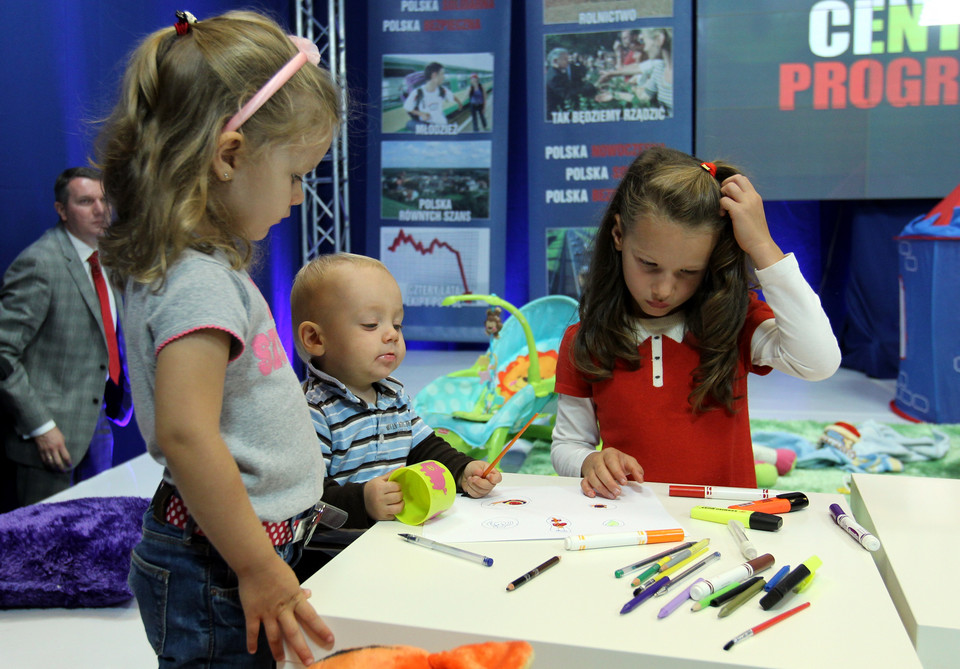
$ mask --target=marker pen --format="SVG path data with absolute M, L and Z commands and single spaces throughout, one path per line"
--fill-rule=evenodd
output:
M 736 542 L 741 553 L 745 559 L 752 559 L 757 557 L 758 552 L 754 545 L 748 539 L 741 523 L 737 520 L 732 519 L 728 521 L 728 529 Z
M 740 583 L 734 588 L 727 591 L 721 595 L 715 596 L 708 604 L 713 607 L 721 607 L 741 593 L 754 586 L 757 582 L 763 579 L 759 576 L 754 576 Z
M 667 529 L 594 535 L 573 535 L 565 537 L 564 546 L 566 550 L 582 550 L 600 548 L 682 541 L 684 537 L 684 531 L 681 527 L 674 529 Z
M 711 499 L 726 499 L 748 501 L 760 500 L 776 496 L 776 491 L 765 489 L 737 488 L 733 487 L 690 485 L 680 485 L 674 484 L 669 486 L 669 496 L 675 496 Z
M 732 582 L 721 588 L 714 593 L 708 595 L 694 603 L 691 608 L 691 611 L 695 612 L 707 608 L 712 600 L 739 586 L 739 582 Z M 698 584 L 694 584 L 691 588 L 692 593 L 693 588 Z
M 809 558 L 780 580 L 760 601 L 760 605 L 764 610 L 768 610 L 780 602 L 791 590 L 800 585 L 803 581 L 809 577 L 821 566 L 822 562 L 818 557 L 814 555 Z
M 657 591 L 667 583 L 667 581 L 659 581 L 632 598 L 621 608 L 620 613 L 622 615 L 628 613 L 645 601 L 655 595 Z
M 736 567 L 709 579 L 704 579 L 695 585 L 691 591 L 691 598 L 699 600 L 716 591 L 728 584 L 734 582 L 742 581 L 772 566 L 776 560 L 771 554 L 767 553 L 746 562 Z
M 736 596 L 727 602 L 721 609 L 718 614 L 718 618 L 722 618 L 728 616 L 758 593 L 762 591 L 766 581 L 761 577 L 755 577 L 756 581 L 749 587 L 745 589 Z
M 780 580 L 789 573 L 790 569 L 789 565 L 784 565 L 777 571 L 775 575 L 771 578 L 764 587 L 764 590 L 768 592 L 774 587 L 775 587 Z
M 809 499 L 805 494 L 797 492 L 780 494 L 773 498 L 736 504 L 727 507 L 733 509 L 743 509 L 773 514 L 786 513 L 805 508 L 809 505 Z
M 829 508 L 832 517 L 838 525 L 865 548 L 870 551 L 877 551 L 881 546 L 879 539 L 870 533 L 864 528 L 856 522 L 852 515 L 846 514 L 838 504 L 831 504 Z
M 720 507 L 696 506 L 691 509 L 690 514 L 691 518 L 726 524 L 731 520 L 736 520 L 746 527 L 766 531 L 777 531 L 782 525 L 783 519 L 777 515 L 741 509 L 732 509 Z
M 689 594 L 693 584 L 692 584 L 686 588 L 660 610 L 658 614 L 658 620 L 666 617 L 680 606 L 681 604 L 689 599 Z M 660 590 L 657 594 L 661 594 L 664 590 Z

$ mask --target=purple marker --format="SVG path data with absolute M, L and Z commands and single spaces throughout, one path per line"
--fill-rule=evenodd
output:
M 870 551 L 877 551 L 881 546 L 879 539 L 867 531 L 867 530 L 857 523 L 853 516 L 845 513 L 840 505 L 836 504 L 831 504 L 829 508 L 831 515 L 837 524 L 852 537 L 864 548 Z
M 684 602 L 688 600 L 690 595 L 690 592 L 694 585 L 703 579 L 698 579 L 696 581 L 686 588 L 672 600 L 664 606 L 661 609 L 658 614 L 658 619 L 662 619 L 668 616 Z

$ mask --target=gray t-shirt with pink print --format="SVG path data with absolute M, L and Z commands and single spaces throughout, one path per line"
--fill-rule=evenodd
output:
M 129 281 L 126 287 L 123 319 L 127 358 L 137 421 L 151 456 L 166 467 L 166 462 L 156 440 L 154 392 L 157 357 L 164 346 L 194 331 L 214 328 L 231 334 L 230 361 L 227 365 L 220 422 L 220 432 L 236 462 L 254 508 L 261 521 L 286 520 L 316 503 L 321 497 L 325 472 L 322 453 L 300 385 L 281 343 L 269 306 L 247 272 L 232 269 L 223 254 L 208 255 L 188 249 L 167 272 L 166 281 L 158 293 L 150 286 Z M 174 484 L 168 469 L 163 478 Z

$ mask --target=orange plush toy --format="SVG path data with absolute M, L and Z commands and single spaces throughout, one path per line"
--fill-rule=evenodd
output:
M 373 667 L 380 669 L 526 669 L 532 666 L 534 651 L 526 641 L 490 642 L 464 645 L 451 650 L 431 653 L 423 649 L 409 646 L 371 646 L 340 651 L 311 665 L 308 669 L 366 669 Z

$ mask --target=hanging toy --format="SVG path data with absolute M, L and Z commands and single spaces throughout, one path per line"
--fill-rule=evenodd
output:
M 486 310 L 485 331 L 487 335 L 495 338 L 499 338 L 499 333 L 503 327 L 503 323 L 501 315 L 503 310 L 499 307 L 493 307 Z

